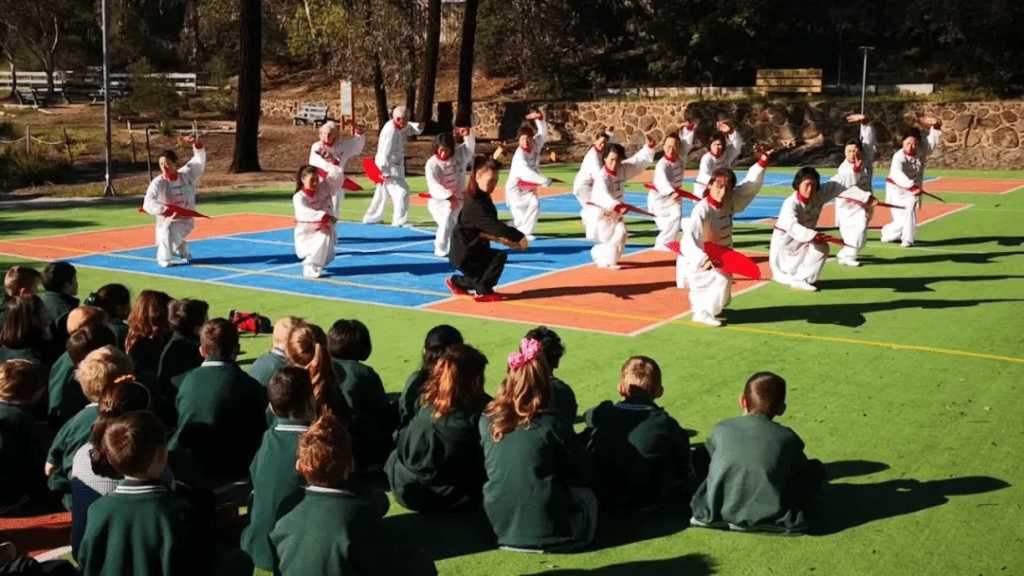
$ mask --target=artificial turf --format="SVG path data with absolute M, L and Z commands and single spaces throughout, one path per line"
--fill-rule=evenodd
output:
M 826 264 L 817 293 L 796 292 L 775 283 L 736 297 L 723 316 L 729 326 L 714 330 L 680 320 L 632 338 L 559 329 L 568 350 L 557 375 L 574 387 L 582 410 L 616 396 L 617 371 L 628 356 L 641 353 L 657 359 L 665 376 L 664 406 L 700 443 L 717 421 L 738 414 L 737 397 L 747 376 L 762 369 L 777 372 L 789 381 L 788 411 L 778 421 L 798 431 L 811 455 L 828 464 L 831 481 L 822 494 L 818 535 L 779 537 L 691 529 L 683 514 L 659 513 L 621 518 L 602 517 L 596 542 L 588 551 L 570 555 L 533 555 L 496 551 L 481 517 L 428 517 L 409 513 L 394 504 L 387 522 L 435 557 L 442 575 L 574 574 L 909 574 L 1019 575 L 1024 573 L 1024 482 L 1021 384 L 1024 374 L 1024 191 L 1005 195 L 949 195 L 946 199 L 974 206 L 920 227 L 915 248 L 878 243 L 878 231 L 871 231 L 860 269 Z M 144 288 L 164 290 L 176 297 L 199 297 L 211 303 L 211 316 L 242 308 L 274 318 L 293 313 L 325 326 L 340 318 L 360 318 L 370 327 L 375 349 L 369 360 L 391 392 L 398 392 L 407 375 L 417 367 L 424 333 L 438 323 L 451 323 L 490 358 L 486 388 L 492 394 L 503 376 L 504 359 L 527 330 L 520 324 L 444 316 L 433 312 L 332 301 L 79 268 L 82 295 L 106 282 L 122 282 L 135 293 Z M 122 203 L 69 209 L 21 208 L 0 213 L 0 231 L 6 240 L 152 222 Z M 212 215 L 245 212 L 291 214 L 289 189 L 203 195 L 199 209 Z M 740 250 L 767 251 L 770 228 L 763 225 L 738 225 L 736 243 Z M 543 218 L 537 233 L 581 235 L 578 220 Z M 243 363 L 269 349 L 269 336 L 243 339 Z M 367 204 L 367 193 L 348 197 L 343 218 L 357 221 Z M 633 242 L 652 244 L 653 224 L 632 222 Z M 991 173 L 928 171 L 932 175 L 999 177 Z M 571 182 L 571 166 L 544 172 Z M 413 222 L 430 222 L 424 207 L 413 207 Z M 0 257 L 0 266 L 21 263 L 17 258 Z M 789 191 L 770 188 L 763 193 L 782 195 Z M 411 179 L 412 189 L 422 188 L 422 179 Z

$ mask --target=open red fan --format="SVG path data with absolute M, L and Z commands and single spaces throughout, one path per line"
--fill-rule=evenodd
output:
M 384 183 L 384 177 L 372 158 L 367 157 L 363 159 L 362 164 L 365 174 L 370 180 L 376 184 Z
M 699 202 L 700 198 L 693 194 L 679 188 L 675 188 L 675 192 L 679 193 L 682 198 L 688 199 L 695 202 Z M 649 184 L 645 184 L 645 188 L 656 191 L 656 187 L 652 184 L 648 183 Z
M 343 189 L 351 191 L 359 191 L 364 188 L 354 181 L 346 177 L 342 185 Z
M 166 211 L 172 215 L 181 217 L 204 218 L 210 218 L 210 217 L 190 209 L 173 205 L 166 205 Z M 143 213 L 147 213 L 142 207 L 138 208 L 138 212 Z
M 762 278 L 760 270 L 756 263 L 748 257 L 733 249 L 710 242 L 705 242 L 704 251 L 713 262 L 720 263 L 718 267 L 723 271 L 757 280 Z M 669 249 L 676 253 L 682 255 L 679 241 L 674 241 L 666 244 Z

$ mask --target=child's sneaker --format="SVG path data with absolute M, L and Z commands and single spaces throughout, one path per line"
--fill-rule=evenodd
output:
M 485 303 L 494 302 L 498 302 L 504 299 L 503 295 L 496 293 L 489 293 L 491 294 L 486 294 L 475 296 L 474 299 L 477 302 Z

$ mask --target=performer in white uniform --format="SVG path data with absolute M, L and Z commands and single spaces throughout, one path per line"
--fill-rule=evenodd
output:
M 882 242 L 896 242 L 898 239 L 905 248 L 914 244 L 916 232 L 916 209 L 919 204 L 927 158 L 941 140 L 941 121 L 930 117 L 921 117 L 920 122 L 926 126 L 931 126 L 927 139 L 922 140 L 921 133 L 917 127 L 912 127 L 905 133 L 902 143 L 902 148 L 893 155 L 886 186 L 886 202 L 903 207 L 903 210 L 892 210 L 893 221 L 882 228 L 881 238 Z
M 716 127 L 718 131 L 713 135 L 709 144 L 709 151 L 703 155 L 700 161 L 698 174 L 694 186 L 694 195 L 702 197 L 707 185 L 715 171 L 721 168 L 731 168 L 741 152 L 743 141 L 737 130 L 733 129 L 727 121 L 718 121 Z
M 447 257 L 452 233 L 459 214 L 465 201 L 464 188 L 466 183 L 464 167 L 472 160 L 475 152 L 475 138 L 470 128 L 458 129 L 464 136 L 464 143 L 456 147 L 452 133 L 444 132 L 438 134 L 436 141 L 436 154 L 427 161 L 425 169 L 427 188 L 431 197 L 428 201 L 428 209 L 437 224 L 434 253 L 437 257 Z
M 337 171 L 331 173 L 326 180 L 320 180 L 317 167 L 307 165 L 300 168 L 297 174 L 296 191 L 292 198 L 296 222 L 294 233 L 295 253 L 303 262 L 303 276 L 311 278 L 321 277 L 323 268 L 334 259 L 337 238 L 335 228 L 337 217 L 335 210 L 334 191 L 338 185 L 334 180 L 339 176 Z
M 186 238 L 194 227 L 194 218 L 175 216 L 170 213 L 168 206 L 176 206 L 195 211 L 196 205 L 196 185 L 205 168 L 207 153 L 201 142 L 184 137 L 185 143 L 191 143 L 193 147 L 193 158 L 181 168 L 177 168 L 177 154 L 172 150 L 166 150 L 160 154 L 158 161 L 162 173 L 149 184 L 144 200 L 143 209 L 146 213 L 156 216 L 155 236 L 157 251 L 157 262 L 162 267 L 171 266 L 174 255 L 187 264 L 191 257 Z
M 621 144 L 607 144 L 602 154 L 603 167 L 595 176 L 590 202 L 585 209 L 585 220 L 596 222 L 595 227 L 597 245 L 591 249 L 592 259 L 599 268 L 619 269 L 618 261 L 625 247 L 627 236 L 627 230 L 623 221 L 623 214 L 625 210 L 623 183 L 644 171 L 653 160 L 654 154 L 654 141 L 648 137 L 647 144 L 633 156 L 625 160 L 625 150 Z
M 333 191 L 335 216 L 340 214 L 340 202 L 345 198 L 345 190 L 343 186 L 345 179 L 344 168 L 346 163 L 349 159 L 362 153 L 365 143 L 364 130 L 360 127 L 355 127 L 355 136 L 347 140 L 339 140 L 339 126 L 331 120 L 320 127 L 321 140 L 313 144 L 311 148 L 308 163 L 318 169 L 318 174 L 321 180 L 326 180 L 336 187 Z
M 795 192 L 784 201 L 771 239 L 769 260 L 774 280 L 798 290 L 817 291 L 815 284 L 829 254 L 829 248 L 822 235 L 815 228 L 823 206 L 840 195 L 871 205 L 877 201 L 868 191 L 831 181 L 823 185 L 820 184 L 820 175 L 813 167 L 803 167 L 796 173 L 792 185 Z
M 848 116 L 847 121 L 853 123 L 860 123 L 860 138 L 848 141 L 844 148 L 845 159 L 831 180 L 850 188 L 854 187 L 872 192 L 873 162 L 875 150 L 875 134 L 868 118 L 860 113 Z M 845 199 L 842 195 L 834 201 L 836 223 L 846 247 L 841 248 L 837 255 L 837 264 L 849 266 L 859 266 L 858 255 L 865 242 L 867 228 L 872 216 L 873 208 L 871 204 L 865 205 L 850 199 Z
M 680 124 L 681 135 L 673 133 L 666 136 L 663 145 L 664 156 L 656 163 L 653 184 L 655 188 L 648 193 L 648 210 L 654 214 L 659 233 L 655 241 L 654 251 L 672 252 L 665 244 L 675 241 L 681 229 L 682 215 L 682 199 L 677 190 L 681 188 L 684 178 L 686 158 L 693 144 L 693 132 L 691 123 Z
M 714 263 L 705 252 L 705 242 L 711 242 L 727 248 L 732 248 L 732 228 L 734 215 L 744 210 L 752 201 L 762 187 L 765 170 L 772 152 L 768 151 L 762 154 L 758 162 L 747 171 L 743 181 L 737 184 L 735 172 L 728 168 L 719 168 L 712 174 L 703 199 L 697 203 L 691 213 L 680 240 L 680 254 L 676 264 L 677 288 L 688 288 L 693 321 L 715 327 L 720 326 L 721 322 L 715 318 L 731 300 L 732 275 L 714 267 Z
M 381 223 L 389 196 L 394 205 L 392 226 L 408 226 L 409 187 L 405 179 L 405 170 L 404 159 L 406 139 L 411 135 L 416 135 L 422 133 L 422 127 L 417 123 L 407 121 L 406 106 L 397 106 L 393 111 L 393 120 L 387 123 L 381 128 L 375 160 L 376 165 L 380 170 L 385 182 L 376 186 L 375 192 L 368 209 L 363 219 L 363 223 Z
M 609 126 L 597 134 L 593 144 L 585 154 L 573 184 L 573 194 L 580 204 L 581 210 L 580 214 L 583 221 L 586 239 L 595 239 L 596 232 L 594 226 L 595 222 L 591 222 L 591 226 L 587 226 L 587 220 L 583 217 L 590 198 L 595 175 L 602 169 L 601 154 L 606 144 L 615 143 L 614 126 Z
M 548 126 L 541 112 L 531 112 L 525 119 L 535 121 L 536 131 L 526 124 L 518 130 L 519 147 L 515 151 L 510 166 L 505 188 L 505 200 L 513 216 L 513 226 L 525 235 L 529 241 L 533 240 L 539 213 L 539 200 L 536 187 L 549 185 L 551 180 L 541 175 L 539 171 L 541 149 L 548 138 Z

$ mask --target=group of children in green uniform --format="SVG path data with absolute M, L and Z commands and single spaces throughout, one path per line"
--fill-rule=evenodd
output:
M 584 413 L 585 430 L 575 433 L 578 405 L 572 389 L 554 375 L 565 350 L 556 332 L 542 326 L 530 331 L 507 360 L 506 376 L 491 397 L 484 389 L 487 358 L 450 325 L 437 326 L 426 335 L 421 367 L 410 376 L 397 402 L 390 402 L 379 375 L 364 363 L 373 351 L 368 328 L 358 320 L 339 320 L 328 331 L 295 317 L 280 318 L 274 326 L 272 348 L 245 371 L 237 364 L 239 333 L 232 321 L 208 317 L 207 303 L 146 290 L 131 304 L 81 305 L 63 298 L 67 309 L 24 312 L 36 301 L 40 274 L 22 265 L 7 271 L 0 372 L 0 506 L 5 512 L 58 493 L 74 516 L 73 551 L 82 573 L 250 573 L 254 566 L 281 574 L 340 573 L 436 574 L 432 561 L 410 544 L 388 535 L 386 487 L 400 506 L 423 513 L 484 511 L 502 549 L 558 553 L 586 547 L 593 539 L 601 516 L 666 507 L 691 512 L 693 526 L 791 533 L 807 530 L 811 499 L 824 479 L 824 466 L 805 457 L 799 436 L 772 420 L 785 411 L 785 380 L 771 373 L 751 376 L 738 400 L 745 415 L 716 424 L 703 447 L 691 449 L 685 429 L 656 402 L 664 393 L 660 368 L 653 359 L 634 355 L 624 363 L 618 385 L 621 402 L 605 401 Z M 21 341 L 7 338 L 33 314 L 50 324 Z M 62 285 L 48 284 L 71 299 L 78 286 L 72 269 Z M 63 319 L 67 352 L 54 360 L 61 334 L 52 318 Z M 55 433 L 48 451 L 39 450 L 47 423 Z M 247 524 L 237 513 L 239 503 L 249 506 Z M 115 317 L 127 329 L 114 334 Z

